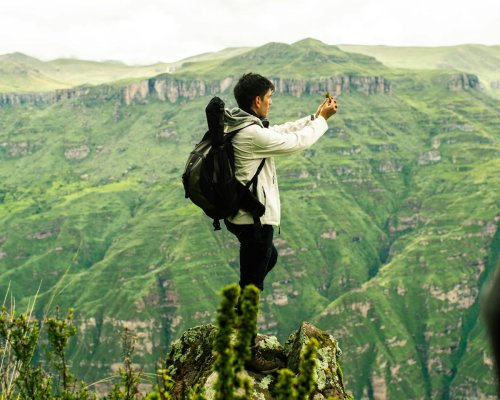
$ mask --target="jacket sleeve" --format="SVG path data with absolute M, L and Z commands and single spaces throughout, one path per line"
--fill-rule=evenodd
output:
M 277 132 L 286 133 L 294 132 L 303 128 L 311 121 L 311 116 L 309 115 L 306 117 L 304 117 L 293 122 L 288 122 L 283 124 L 270 126 L 272 127 L 269 128 Z
M 326 120 L 322 117 L 318 117 L 313 121 L 309 119 L 305 118 L 292 123 L 285 129 L 265 128 L 257 127 L 253 137 L 253 151 L 256 157 L 269 157 L 298 152 L 307 148 L 314 144 L 326 131 L 328 127 Z M 283 127 L 288 124 L 284 124 L 279 127 Z

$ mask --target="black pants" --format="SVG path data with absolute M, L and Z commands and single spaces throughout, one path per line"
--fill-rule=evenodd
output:
M 498 394 L 500 398 L 500 264 L 498 264 L 496 270 L 496 275 L 492 286 L 484 304 L 483 310 L 487 325 L 492 346 L 498 382 Z
M 227 229 L 237 237 L 240 243 L 240 280 L 239 284 L 242 289 L 249 284 L 253 284 L 262 291 L 264 288 L 264 280 L 267 274 L 270 272 L 277 262 L 278 254 L 273 242 L 273 226 L 269 225 L 255 226 L 257 225 L 239 225 L 233 224 L 226 220 L 225 222 Z

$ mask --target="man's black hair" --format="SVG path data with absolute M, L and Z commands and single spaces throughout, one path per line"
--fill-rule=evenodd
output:
M 233 93 L 240 109 L 253 114 L 251 108 L 253 100 L 258 96 L 263 99 L 268 90 L 274 92 L 275 88 L 274 84 L 269 80 L 261 75 L 252 73 L 245 74 L 240 78 L 235 87 Z

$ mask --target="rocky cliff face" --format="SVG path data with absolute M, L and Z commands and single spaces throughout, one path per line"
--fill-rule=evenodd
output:
M 461 73 L 463 74 L 458 74 L 450 77 L 448 87 L 450 91 L 459 91 L 473 89 L 480 89 L 480 84 L 479 79 L 476 75 Z
M 286 363 L 286 367 L 297 373 L 301 352 L 310 337 L 316 338 L 320 345 L 317 355 L 318 365 L 316 372 L 317 387 L 310 399 L 321 400 L 331 397 L 341 400 L 350 398 L 344 387 L 342 372 L 340 366 L 341 351 L 335 339 L 327 333 L 307 323 L 303 323 L 299 329 L 291 335 L 283 347 L 275 337 L 259 335 L 258 345 L 267 358 L 278 358 Z M 212 344 L 216 331 L 215 325 L 203 325 L 191 329 L 184 333 L 180 339 L 173 343 L 171 350 L 166 359 L 167 369 L 174 380 L 174 395 L 181 399 L 189 389 L 196 385 L 203 386 L 209 400 L 214 398 L 213 386 L 217 378 L 216 372 L 213 371 L 214 358 Z M 251 378 L 254 391 L 253 400 L 273 400 L 273 389 L 277 379 L 277 375 L 263 375 L 251 372 L 245 370 L 245 374 Z
M 51 104 L 61 101 L 77 98 L 93 96 L 101 96 L 107 98 L 111 96 L 119 98 L 127 105 L 134 103 L 146 103 L 150 100 L 154 99 L 176 103 L 182 99 L 191 100 L 198 97 L 218 95 L 227 91 L 235 85 L 235 77 L 229 77 L 219 80 L 210 81 L 202 80 L 184 80 L 175 78 L 169 75 L 164 75 L 134 83 L 121 87 L 116 87 L 105 85 L 94 87 L 81 87 L 51 92 L 31 93 L 0 93 L 0 106 L 28 104 Z M 276 92 L 280 94 L 298 97 L 305 95 L 323 94 L 327 91 L 336 96 L 345 93 L 358 92 L 366 95 L 381 94 L 389 94 L 393 91 L 391 82 L 382 76 L 361 76 L 353 74 L 341 74 L 329 77 L 316 79 L 270 78 L 276 88 Z M 469 74 L 458 74 L 448 77 L 448 90 L 453 91 L 479 89 L 480 85 L 477 76 Z
M 201 80 L 185 81 L 168 77 L 164 78 L 154 78 L 130 85 L 123 89 L 123 98 L 126 104 L 130 104 L 134 102 L 146 102 L 150 98 L 168 101 L 175 104 L 180 98 L 189 99 L 223 93 L 233 86 L 235 78 L 229 77 L 222 80 L 209 82 Z M 355 92 L 360 92 L 366 95 L 391 92 L 391 84 L 383 77 L 376 77 L 349 75 L 339 75 L 315 80 L 302 79 L 280 78 L 271 78 L 277 93 L 298 97 L 304 95 L 319 94 L 323 95 L 327 91 L 337 96 L 342 93 Z
M 87 98 L 96 97 L 107 100 L 111 97 L 119 95 L 114 87 L 107 85 L 99 85 L 101 86 L 89 87 L 85 87 L 85 86 L 68 89 L 63 89 L 50 92 L 17 93 L 0 93 L 0 106 L 13 105 L 24 105 L 22 104 L 35 105 L 52 104 L 63 101 L 79 98 Z

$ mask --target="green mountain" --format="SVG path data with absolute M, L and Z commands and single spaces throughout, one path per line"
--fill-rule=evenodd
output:
M 138 362 L 151 371 L 155 361 L 187 328 L 212 321 L 221 287 L 238 279 L 238 244 L 228 232 L 212 232 L 211 221 L 185 199 L 180 179 L 188 153 L 205 132 L 204 107 L 212 95 L 219 94 L 230 108 L 235 105 L 231 90 L 241 73 L 250 70 L 268 75 L 277 86 L 271 113 L 272 123 L 281 123 L 313 112 L 327 90 L 336 95 L 340 109 L 323 138 L 307 152 L 276 160 L 284 215 L 276 243 L 281 257 L 262 294 L 259 330 L 283 340 L 304 319 L 335 335 L 343 352 L 343 368 L 347 387 L 357 398 L 462 399 L 495 397 L 492 358 L 480 313 L 481 295 L 498 262 L 500 249 L 499 101 L 483 92 L 478 75 L 451 69 L 408 70 L 392 68 L 374 58 L 309 39 L 290 45 L 272 43 L 224 58 L 187 62 L 173 74 L 163 74 L 144 79 L 42 93 L 0 93 L 0 296 L 10 290 L 21 310 L 39 289 L 36 305 L 38 314 L 56 306 L 75 307 L 79 330 L 78 340 L 71 344 L 70 357 L 81 378 L 91 382 L 112 373 L 120 359 L 119 333 L 124 326 L 134 330 L 138 338 Z
M 50 61 L 41 61 L 35 58 L 19 53 L 0 55 L 0 92 L 22 92 L 51 91 L 59 89 L 65 89 L 81 85 L 97 85 L 114 81 L 134 79 L 153 76 L 163 73 L 173 72 L 184 64 L 201 61 L 222 60 L 245 52 L 248 48 L 229 48 L 218 52 L 208 53 L 192 57 L 172 63 L 159 63 L 143 66 L 128 65 L 115 61 L 101 62 L 72 59 L 58 59 Z
M 334 46 L 328 46 L 319 41 L 312 39 L 305 39 L 290 45 L 279 43 L 270 43 L 254 49 L 250 49 L 237 56 L 229 58 L 223 61 L 215 60 L 209 63 L 200 63 L 184 64 L 177 72 L 182 75 L 195 76 L 202 76 L 208 78 L 215 78 L 220 77 L 221 68 L 228 75 L 239 74 L 251 67 L 269 75 L 288 78 L 309 77 L 313 78 L 322 77 L 328 77 L 334 74 L 343 73 L 357 73 L 374 74 L 387 69 L 381 63 L 370 57 L 354 53 L 347 53 Z
M 339 48 L 346 51 L 359 53 L 374 57 L 381 62 L 391 68 L 416 69 L 452 69 L 476 74 L 480 78 L 482 85 L 481 89 L 495 98 L 500 99 L 500 71 L 498 67 L 500 63 L 500 46 L 470 45 L 464 45 L 444 47 L 403 47 L 381 46 L 347 45 L 340 45 Z

